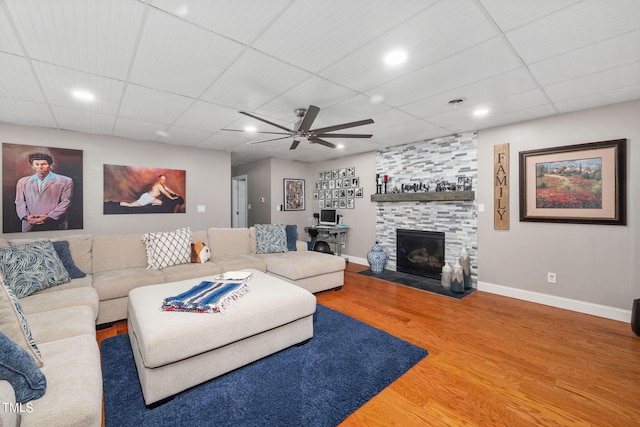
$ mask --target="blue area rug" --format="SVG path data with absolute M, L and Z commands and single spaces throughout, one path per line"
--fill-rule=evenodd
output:
M 104 340 L 101 346 L 103 371 L 106 426 L 137 426 L 217 425 L 224 426 L 335 426 L 404 373 L 429 353 L 425 350 L 357 320 L 318 304 L 314 320 L 314 337 L 307 343 L 289 348 L 178 394 L 174 399 L 153 409 L 148 409 L 144 404 L 128 336 L 121 335 Z

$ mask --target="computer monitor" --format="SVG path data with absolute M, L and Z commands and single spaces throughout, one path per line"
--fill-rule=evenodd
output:
M 329 225 L 334 226 L 337 224 L 338 220 L 337 211 L 334 209 L 321 209 L 320 212 L 319 224 L 322 225 Z

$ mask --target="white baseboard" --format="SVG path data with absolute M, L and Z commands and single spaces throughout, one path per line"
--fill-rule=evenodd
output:
M 348 260 L 349 262 L 367 266 L 369 264 L 367 260 L 363 258 L 356 257 L 349 255 L 348 256 Z M 343 255 L 343 257 L 346 257 L 346 255 Z
M 626 310 L 608 306 L 577 300 L 530 291 L 499 285 L 483 282 L 478 282 L 477 290 L 527 301 L 550 306 L 610 319 L 628 323 L 630 323 L 631 317 L 631 310 Z

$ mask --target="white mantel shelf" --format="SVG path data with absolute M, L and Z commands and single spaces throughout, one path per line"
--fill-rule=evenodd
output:
M 466 190 L 464 191 L 458 191 L 448 192 L 444 191 L 440 192 L 415 192 L 397 193 L 375 194 L 371 194 L 371 201 L 376 202 L 409 202 L 414 201 L 435 202 L 458 201 L 471 201 L 475 199 L 475 192 L 471 190 Z

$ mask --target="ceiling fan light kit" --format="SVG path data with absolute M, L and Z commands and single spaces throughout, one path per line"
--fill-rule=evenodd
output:
M 272 138 L 256 141 L 251 141 L 247 144 L 254 144 L 290 138 L 294 138 L 289 150 L 295 150 L 300 143 L 302 138 L 307 139 L 308 143 L 316 143 L 331 148 L 336 148 L 336 145 L 323 138 L 371 138 L 373 134 L 356 134 L 330 133 L 336 131 L 361 126 L 374 123 L 372 119 L 363 120 L 335 125 L 322 128 L 310 129 L 319 112 L 320 108 L 311 104 L 308 108 L 295 108 L 294 113 L 298 119 L 294 126 L 294 130 L 247 112 L 241 111 L 239 113 L 268 124 L 284 131 L 285 132 L 264 132 L 260 131 L 255 133 L 278 135 L 286 135 L 279 137 Z M 243 130 L 229 129 L 221 129 L 227 131 L 244 132 Z

